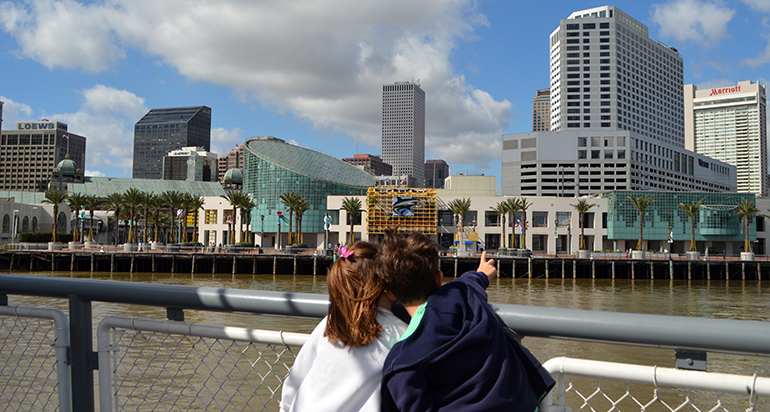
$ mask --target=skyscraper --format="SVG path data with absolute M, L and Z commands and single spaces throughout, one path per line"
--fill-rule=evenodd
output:
M 603 6 L 574 12 L 567 18 L 562 20 L 550 36 L 550 131 L 503 135 L 502 172 L 502 194 L 510 196 L 575 196 L 618 190 L 700 191 L 717 192 L 736 190 L 735 166 L 685 149 L 684 119 L 683 60 L 676 49 L 649 38 L 649 29 L 614 6 Z
M 135 125 L 133 166 L 132 178 L 157 179 L 162 179 L 163 173 L 163 159 L 166 154 L 174 150 L 192 146 L 210 150 L 211 121 L 211 108 L 204 106 L 197 106 L 193 107 L 185 107 L 152 109 L 139 121 Z
M 550 89 L 544 89 L 542 90 L 537 90 L 535 98 L 532 105 L 533 115 L 532 124 L 533 122 L 533 131 L 546 131 L 550 130 Z
M 690 150 L 737 166 L 737 192 L 752 193 L 764 196 L 768 195 L 768 166 L 767 143 L 766 102 L 765 86 L 749 81 L 745 81 L 729 87 L 700 90 L 694 85 L 685 85 L 685 146 Z
M 82 136 L 68 132 L 68 125 L 57 121 L 49 121 L 45 119 L 37 122 L 18 122 L 15 130 L 3 130 L 0 142 L 0 190 L 39 191 L 46 191 L 55 167 L 64 159 L 68 153 L 77 166 L 81 175 L 85 169 L 86 138 Z
M 418 84 L 407 82 L 397 82 L 393 84 L 383 85 L 382 122 L 382 160 L 393 167 L 393 175 L 408 175 L 414 177 L 416 184 L 421 187 L 424 185 L 425 133 L 425 94 Z
M 443 189 L 444 187 L 445 179 L 450 175 L 450 169 L 447 163 L 442 159 L 434 159 L 426 161 L 424 166 L 425 170 L 425 188 L 434 188 Z

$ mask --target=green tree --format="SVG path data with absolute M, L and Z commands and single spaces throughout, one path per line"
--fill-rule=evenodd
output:
M 510 215 L 509 222 L 511 222 L 513 227 L 514 235 L 513 237 L 514 243 L 512 247 L 516 248 L 515 239 L 515 225 L 513 224 L 516 220 L 516 213 L 520 211 L 520 207 L 518 199 L 514 198 L 509 198 L 505 200 L 507 206 L 508 212 Z
M 107 196 L 104 202 L 104 206 L 106 210 L 114 212 L 115 225 L 114 238 L 114 243 L 116 247 L 119 242 L 119 224 L 120 216 L 124 210 L 122 194 L 118 193 L 112 193 Z
M 644 234 L 644 214 L 649 205 L 657 198 L 649 195 L 644 196 L 635 197 L 627 196 L 627 197 L 633 204 L 639 212 L 640 232 L 640 236 L 636 246 L 636 250 L 643 250 Z
M 73 229 L 73 241 L 77 242 L 81 240 L 79 234 L 79 226 L 80 220 L 78 215 L 81 209 L 84 205 L 86 200 L 86 195 L 79 193 L 74 193 L 68 196 L 67 203 L 72 211 L 75 217 L 75 225 Z
M 590 209 L 598 205 L 589 203 L 587 199 L 579 199 L 576 204 L 571 204 L 572 208 L 573 206 L 579 214 L 580 228 L 581 229 L 580 238 L 579 250 L 586 250 L 584 230 L 586 224 L 585 220 L 585 216 Z
M 151 197 L 152 200 L 151 205 L 151 210 L 154 216 L 153 223 L 153 241 L 157 243 L 159 240 L 159 235 L 161 231 L 161 227 L 160 220 L 161 212 L 165 206 L 162 194 L 153 194 Z M 164 212 L 163 216 L 166 216 Z
M 752 252 L 752 251 L 749 239 L 749 220 L 761 211 L 756 207 L 754 200 L 745 199 L 737 203 L 737 207 L 735 211 L 736 214 L 743 217 L 744 223 L 744 230 L 745 236 L 744 251 L 747 252 Z
M 518 201 L 519 209 L 522 213 L 522 224 L 521 222 L 522 234 L 521 236 L 522 240 L 522 249 L 527 249 L 526 242 L 526 235 L 528 223 L 527 218 L 527 209 L 533 205 L 529 202 L 523 197 Z
M 150 215 L 154 210 L 156 206 L 158 196 L 153 193 L 145 193 L 139 206 L 141 208 L 143 219 L 142 237 L 141 238 L 143 243 L 147 244 L 149 240 L 148 238 L 147 231 L 149 224 L 149 219 Z
M 296 236 L 298 244 L 303 244 L 303 239 L 301 231 L 302 224 L 302 220 L 303 216 L 306 211 L 310 210 L 310 204 L 308 200 L 301 195 L 297 202 L 295 207 L 296 225 Z
M 700 208 L 705 199 L 704 197 L 697 202 L 687 203 L 678 203 L 676 206 L 689 216 L 690 220 L 691 234 L 690 251 L 696 251 L 695 232 L 695 218 L 698 214 Z
M 354 228 L 356 216 L 361 212 L 362 203 L 360 199 L 356 197 L 347 197 L 343 199 L 342 205 L 342 209 L 346 212 L 348 220 L 350 227 L 349 235 L 347 243 L 349 245 L 353 243 L 354 239 Z
M 181 208 L 182 203 L 184 199 L 183 195 L 181 192 L 174 190 L 169 190 L 162 193 L 161 196 L 163 204 L 168 208 L 169 213 L 170 229 L 170 234 L 167 243 L 171 243 L 175 242 L 175 217 L 177 210 Z
M 193 221 L 194 225 L 193 238 L 193 242 L 197 244 L 198 242 L 199 213 L 200 209 L 202 209 L 205 202 L 204 198 L 199 195 L 192 195 L 188 202 L 189 210 L 193 212 Z
M 229 244 L 236 244 L 235 233 L 235 220 L 237 215 L 237 211 L 240 206 L 244 203 L 244 198 L 248 199 L 248 196 L 239 190 L 235 190 L 230 192 L 226 195 L 221 197 L 225 199 L 229 202 L 233 209 L 232 210 L 233 224 L 231 225 L 231 229 L 230 240 Z
M 455 217 L 455 227 L 457 228 L 459 221 L 459 233 L 464 233 L 465 221 L 465 216 L 469 210 L 471 205 L 471 198 L 461 198 L 459 199 L 455 199 L 451 201 L 447 204 L 448 208 L 453 214 Z
M 66 202 L 68 195 L 65 191 L 61 191 L 57 189 L 53 189 L 45 192 L 45 197 L 42 201 L 42 203 L 51 204 L 53 205 L 53 221 L 52 242 L 57 242 L 58 218 L 58 208 L 59 204 Z
M 136 222 L 136 210 L 142 203 L 145 196 L 145 193 L 135 188 L 129 188 L 123 195 L 123 201 L 127 210 L 129 211 L 129 229 L 127 243 L 137 243 Z
M 508 213 L 509 207 L 507 200 L 505 200 L 500 202 L 495 206 L 490 209 L 494 210 L 497 213 L 501 220 L 502 234 L 502 240 L 501 245 L 504 250 L 506 247 L 506 234 L 505 230 L 506 224 L 506 214 Z
M 83 205 L 85 209 L 89 211 L 89 241 L 92 242 L 94 241 L 94 235 L 93 231 L 94 225 L 94 216 L 95 210 L 99 208 L 102 204 L 102 201 L 95 195 L 87 195 Z
M 297 192 L 284 192 L 280 197 L 280 201 L 288 208 L 289 212 L 289 222 L 288 237 L 289 235 L 288 244 L 290 245 L 294 244 L 293 235 L 293 218 L 296 207 L 301 197 Z

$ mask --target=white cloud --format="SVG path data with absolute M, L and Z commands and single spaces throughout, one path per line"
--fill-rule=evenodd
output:
M 751 8 L 757 11 L 768 13 L 770 13 L 770 0 L 742 0 L 743 3 L 747 5 Z
M 85 176 L 94 177 L 106 177 L 106 174 L 99 171 L 85 170 L 84 174 Z
M 212 128 L 211 135 L 211 144 L 210 142 L 211 151 L 221 156 L 227 155 L 229 151 L 235 149 L 237 145 L 243 144 L 245 140 L 243 131 L 239 128 L 235 128 L 231 130 L 219 127 L 215 128 Z
M 661 26 L 660 34 L 664 37 L 672 38 L 680 42 L 692 42 L 701 43 L 707 46 L 716 46 L 727 34 L 727 24 L 734 16 L 735 10 L 722 6 L 720 1 L 696 0 L 674 0 L 667 3 L 652 5 L 652 20 Z
M 31 106 L 23 103 L 16 102 L 4 96 L 0 96 L 0 101 L 4 102 L 2 117 L 2 128 L 6 130 L 16 128 L 16 122 L 23 121 L 32 120 L 31 117 L 33 113 Z
M 458 39 L 472 40 L 474 27 L 490 24 L 475 8 L 475 0 L 440 0 L 372 2 L 353 0 L 250 2 L 231 0 L 212 2 L 191 2 L 184 0 L 115 0 L 84 5 L 71 0 L 29 0 L 24 3 L 2 3 L 2 27 L 15 37 L 20 47 L 19 56 L 34 59 L 49 68 L 78 66 L 87 71 L 112 69 L 125 55 L 124 49 L 131 48 L 156 56 L 188 78 L 229 87 L 239 96 L 258 100 L 262 105 L 280 113 L 290 113 L 313 124 L 319 130 L 329 133 L 343 132 L 370 146 L 379 147 L 382 84 L 419 78 L 427 96 L 426 136 L 446 156 L 445 161 L 482 164 L 500 153 L 493 150 L 506 126 L 513 106 L 506 100 L 497 101 L 489 93 L 473 88 L 452 66 L 450 56 Z M 483 148 L 469 145 L 478 141 L 484 142 Z M 78 26 L 67 31 L 67 25 Z
M 119 90 L 101 85 L 97 85 L 91 88 L 80 91 L 84 99 L 83 103 L 77 112 L 50 115 L 51 118 L 68 124 L 68 131 L 87 137 L 86 166 L 91 170 L 98 167 L 120 167 L 125 175 L 130 175 L 133 155 L 133 126 L 148 110 L 145 104 L 145 99 L 125 90 Z
M 697 90 L 703 90 L 715 88 L 719 88 L 733 86 L 737 84 L 734 80 L 728 79 L 715 79 L 706 81 L 696 84 Z

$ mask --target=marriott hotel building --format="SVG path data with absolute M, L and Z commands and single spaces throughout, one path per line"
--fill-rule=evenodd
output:
M 617 190 L 636 191 L 642 190 L 673 191 L 736 192 L 736 167 L 685 148 L 683 60 L 676 49 L 649 38 L 648 28 L 616 7 L 605 6 L 574 12 L 560 23 L 550 36 L 550 131 L 503 135 L 502 172 L 502 194 L 510 196 L 573 196 Z
M 733 86 L 700 90 L 694 85 L 685 85 L 685 148 L 730 164 L 737 167 L 737 192 L 768 196 L 768 166 L 767 143 L 766 102 L 765 86 L 749 81 L 745 81 Z

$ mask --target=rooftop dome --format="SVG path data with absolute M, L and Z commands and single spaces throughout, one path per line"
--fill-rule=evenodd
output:
M 238 168 L 230 168 L 225 174 L 223 179 L 223 183 L 226 184 L 243 185 L 243 172 Z
M 74 177 L 79 171 L 76 163 L 71 159 L 68 153 L 63 160 L 57 165 L 57 169 L 58 169 L 62 176 L 69 176 Z

